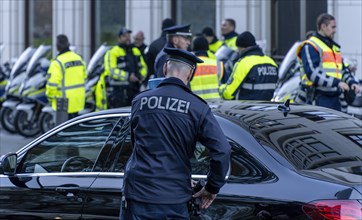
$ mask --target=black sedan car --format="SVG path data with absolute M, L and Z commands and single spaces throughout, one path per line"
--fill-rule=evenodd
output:
M 321 107 L 297 105 L 288 107 L 278 103 L 256 102 L 225 101 L 209 103 L 232 148 L 229 172 L 226 183 L 211 206 L 206 210 L 202 210 L 199 219 L 357 219 L 362 219 L 362 121 L 348 115 Z M 118 219 L 121 200 L 124 167 L 132 151 L 129 128 L 130 122 L 130 109 L 115 109 L 85 115 L 69 121 L 44 134 L 21 149 L 15 154 L 3 155 L 0 160 L 0 219 Z M 194 157 L 191 159 L 194 179 L 205 179 L 208 171 L 208 151 L 203 145 L 197 144 Z

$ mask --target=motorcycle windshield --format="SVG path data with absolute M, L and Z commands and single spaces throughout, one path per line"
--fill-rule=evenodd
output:
M 222 61 L 226 62 L 225 61 L 229 60 L 229 59 L 232 55 L 233 53 L 234 55 L 234 51 L 228 47 L 224 45 L 222 46 L 216 51 L 215 55 L 218 60 Z
M 20 56 L 16 61 L 11 71 L 10 75 L 10 79 L 12 79 L 14 78 L 22 72 L 26 70 L 25 68 L 31 57 L 35 51 L 35 48 L 31 47 L 28 47 Z
M 98 65 L 99 63 L 103 63 L 103 59 L 104 55 L 109 48 L 108 46 L 102 45 L 101 45 L 94 54 L 89 62 L 87 69 L 87 75 L 90 75 Z
M 51 46 L 47 45 L 40 45 L 34 53 L 30 60 L 28 66 L 27 64 L 26 73 L 27 77 L 31 77 L 33 75 L 37 72 L 36 70 L 40 65 L 39 61 L 40 63 L 41 58 L 45 57 L 50 50 L 51 50 Z
M 296 55 L 296 51 L 298 47 L 300 44 L 300 42 L 295 42 L 291 48 L 289 50 L 283 60 L 280 66 L 279 67 L 279 71 L 278 75 L 279 79 L 285 78 L 284 77 L 293 63 L 294 63 L 297 57 Z

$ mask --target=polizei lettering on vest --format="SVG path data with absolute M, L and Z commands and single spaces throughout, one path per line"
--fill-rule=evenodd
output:
M 274 76 L 277 75 L 277 71 L 276 67 L 272 66 L 262 66 L 264 67 L 259 67 L 257 68 L 258 74 L 259 76 L 264 75 L 264 76 L 266 75 L 270 75 Z
M 154 96 L 150 96 L 152 97 L 142 97 L 140 101 L 140 110 L 151 110 L 156 109 L 173 111 L 183 113 L 188 113 L 190 105 L 190 102 L 180 99 L 168 97 Z

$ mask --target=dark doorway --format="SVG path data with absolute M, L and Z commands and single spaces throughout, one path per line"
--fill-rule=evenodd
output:
M 291 46 L 297 41 L 304 40 L 305 33 L 310 30 L 316 30 L 316 19 L 318 15 L 322 13 L 327 12 L 327 0 L 273 0 L 271 8 L 272 12 L 271 45 L 272 56 L 278 61 L 282 59 L 288 51 Z

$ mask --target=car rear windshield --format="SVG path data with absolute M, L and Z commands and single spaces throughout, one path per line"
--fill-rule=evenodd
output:
M 301 112 L 293 114 L 301 117 L 287 117 L 283 119 L 274 120 L 267 117 L 261 117 L 253 121 L 249 128 L 252 134 L 265 146 L 270 147 L 293 165 L 297 170 L 306 169 L 318 169 L 324 167 L 351 166 L 361 166 L 362 156 L 362 121 L 356 118 L 348 117 L 343 117 L 343 115 L 323 114 L 320 112 Z

